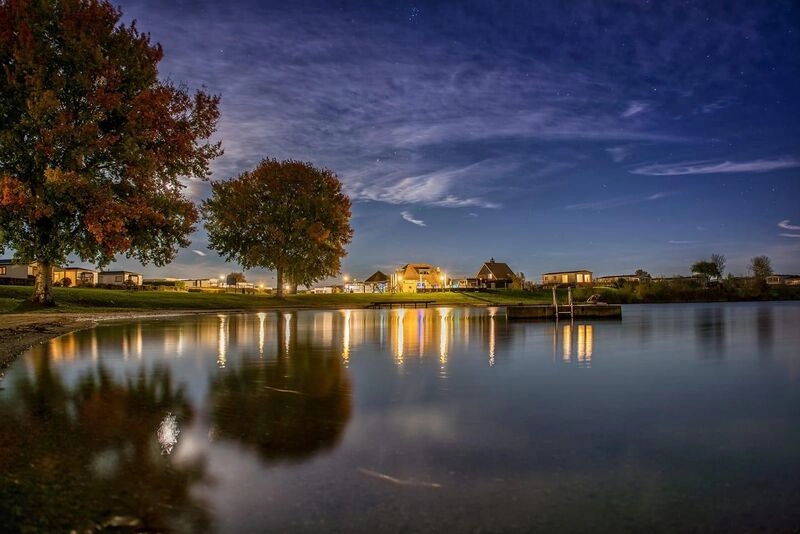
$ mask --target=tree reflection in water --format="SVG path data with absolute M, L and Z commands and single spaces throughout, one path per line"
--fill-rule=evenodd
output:
M 34 374 L 19 378 L 0 398 L 0 523 L 7 531 L 68 532 L 122 527 L 139 531 L 208 531 L 211 527 L 211 518 L 205 507 L 191 495 L 191 486 L 208 480 L 203 459 L 175 462 L 171 456 L 163 454 L 155 433 L 164 419 L 170 413 L 182 424 L 187 424 L 194 418 L 183 388 L 174 388 L 170 371 L 162 366 L 140 371 L 120 384 L 102 364 L 84 374 L 73 388 L 67 387 L 52 368 L 48 345 L 33 356 Z
M 292 314 L 278 312 L 276 334 L 277 357 L 271 361 L 253 358 L 234 368 L 230 367 L 215 375 L 211 386 L 213 434 L 216 439 L 231 439 L 252 446 L 264 461 L 301 460 L 334 447 L 339 440 L 351 414 L 351 384 L 340 357 L 332 348 L 315 345 L 312 339 L 298 340 L 297 321 Z

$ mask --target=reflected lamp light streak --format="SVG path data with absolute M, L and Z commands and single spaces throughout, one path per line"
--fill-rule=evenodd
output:
M 496 346 L 496 325 L 494 315 L 490 315 L 489 336 L 489 366 L 495 366 Z
M 226 364 L 228 338 L 227 340 L 227 317 L 223 315 L 218 315 L 219 320 L 218 339 L 218 349 L 217 364 L 220 369 L 225 368 Z
M 137 358 L 141 360 L 143 356 L 143 343 L 142 330 L 142 326 L 139 322 L 137 325 L 135 339 L 135 350 Z
M 287 356 L 289 353 L 291 337 L 291 323 L 292 315 L 289 313 L 283 313 L 284 323 L 284 338 L 285 336 L 284 345 L 284 352 Z
M 259 334 L 258 345 L 259 357 L 263 358 L 266 330 L 265 332 L 265 327 L 266 313 L 260 311 L 257 315 L 259 320 Z
M 418 356 L 420 359 L 424 356 L 425 350 L 425 310 L 421 309 L 417 309 L 417 330 L 418 352 Z
M 346 366 L 349 361 L 350 350 L 351 320 L 351 310 L 347 309 L 342 311 L 344 318 L 343 334 L 342 343 L 342 359 Z
M 440 322 L 440 348 L 439 346 L 441 368 L 443 369 L 447 364 L 448 350 L 448 316 L 450 312 L 450 308 L 439 308 Z
M 566 362 L 571 362 L 572 338 L 572 324 L 564 324 L 563 329 L 563 337 L 562 346 L 563 354 L 562 359 Z
M 399 365 L 403 363 L 404 359 L 404 325 L 405 309 L 400 309 L 396 310 L 397 320 L 395 331 L 396 338 L 395 341 L 395 345 L 396 363 Z

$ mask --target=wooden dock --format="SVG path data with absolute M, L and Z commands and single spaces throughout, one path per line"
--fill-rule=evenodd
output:
M 622 309 L 621 305 L 611 304 L 573 304 L 571 307 L 571 317 L 576 319 L 591 318 L 614 319 L 621 319 L 622 315 Z M 553 305 L 513 305 L 506 308 L 507 319 L 532 320 L 558 320 L 556 309 Z
M 366 308 L 375 309 L 387 308 L 391 309 L 394 307 L 402 308 L 411 307 L 415 308 L 422 307 L 426 308 L 431 304 L 435 303 L 435 300 L 407 300 L 403 301 L 376 301 L 369 304 Z

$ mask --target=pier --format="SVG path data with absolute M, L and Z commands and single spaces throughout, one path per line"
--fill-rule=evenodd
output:
M 597 318 L 620 319 L 622 315 L 622 309 L 620 305 L 602 303 L 590 298 L 590 302 L 577 304 L 573 302 L 571 288 L 568 291 L 568 303 L 564 305 L 558 303 L 555 288 L 553 288 L 553 305 L 519 305 L 507 307 L 507 319 L 541 320 L 554 319 L 558 321 L 561 316 L 567 316 L 572 320 L 576 318 Z
M 575 319 L 590 318 L 613 319 L 621 319 L 622 315 L 622 309 L 621 305 L 609 304 L 573 304 L 572 309 L 571 318 Z M 551 305 L 514 305 L 506 307 L 507 319 L 532 320 L 539 320 L 558 319 L 555 308 Z M 563 311 L 558 313 L 563 316 Z
M 420 307 L 426 308 L 431 304 L 436 302 L 433 300 L 405 300 L 401 301 L 379 301 L 371 302 L 366 308 L 376 309 L 387 308 L 391 309 L 394 307 L 402 308 L 411 307 L 415 308 Z

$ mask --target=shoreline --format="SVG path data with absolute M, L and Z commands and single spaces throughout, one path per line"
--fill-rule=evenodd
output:
M 123 310 L 94 312 L 6 313 L 0 314 L 2 321 L 0 325 L 0 374 L 16 360 L 19 355 L 34 346 L 68 333 L 90 328 L 101 322 L 137 319 L 152 317 L 160 317 L 224 313 L 255 313 L 260 310 L 246 309 L 223 309 L 211 310 L 207 309 L 197 310 L 164 309 L 162 310 Z M 282 309 L 328 309 L 328 306 L 309 307 L 288 305 L 265 308 L 259 311 Z M 665 302 L 645 304 L 697 304 L 700 302 Z M 775 301 L 735 301 L 738 302 L 783 302 L 775 299 Z M 706 301 L 706 303 L 725 303 L 731 301 Z M 510 304 L 494 304 L 503 307 Z M 356 310 L 363 306 L 355 306 Z
M 100 322 L 120 320 L 126 320 L 153 317 L 161 317 L 205 313 L 207 311 L 179 310 L 164 310 L 162 311 L 137 311 L 66 313 L 16 313 L 0 315 L 2 322 L 0 326 L 0 373 L 14 362 L 20 354 L 34 346 L 68 333 L 91 328 Z

